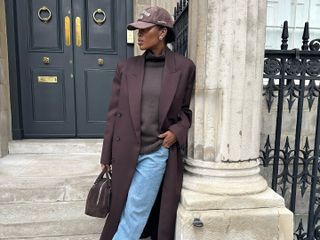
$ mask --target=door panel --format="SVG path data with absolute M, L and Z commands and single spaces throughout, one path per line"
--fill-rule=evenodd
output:
M 34 116 L 33 117 L 34 121 L 39 122 L 45 122 L 64 121 L 66 118 L 65 103 L 66 101 L 64 79 L 63 73 L 63 69 L 54 69 L 46 70 L 40 68 L 32 70 L 32 88 L 31 90 L 32 94 L 32 98 L 33 108 L 37 110 L 33 112 Z M 52 83 L 48 88 L 48 84 L 40 81 L 47 81 L 40 78 L 43 76 L 48 77 L 57 77 L 57 83 Z M 50 111 L 46 111 L 49 106 Z
M 92 0 L 88 1 L 81 0 L 77 1 L 73 1 L 74 17 L 79 17 L 81 20 L 81 32 L 82 46 L 75 46 L 74 52 L 75 66 L 76 107 L 77 119 L 77 136 L 82 137 L 102 137 L 104 131 L 107 109 L 111 92 L 111 86 L 117 62 L 126 58 L 127 53 L 126 34 L 126 10 L 124 1 L 104 0 Z M 74 35 L 78 34 L 75 28 Z
M 114 15 L 117 10 L 117 1 L 107 0 L 103 1 L 99 0 L 94 0 L 90 1 L 86 1 L 86 5 L 85 9 L 87 9 L 85 18 L 87 23 L 87 30 L 86 41 L 87 45 L 86 49 L 90 51 L 96 50 L 101 51 L 115 51 L 115 37 L 114 30 L 115 26 Z M 95 19 L 99 22 L 97 24 L 94 19 Z
M 28 7 L 29 8 L 30 16 L 27 20 L 28 20 L 31 32 L 30 36 L 31 49 L 54 49 L 62 51 L 62 42 L 61 35 L 62 31 L 61 26 L 61 2 L 57 1 L 31 0 Z M 45 19 L 49 19 L 47 23 L 45 23 Z M 43 20 L 38 17 L 40 16 Z
M 86 117 L 88 122 L 95 124 L 97 122 L 102 120 L 105 121 L 107 108 L 106 108 L 109 101 L 111 94 L 107 91 L 112 88 L 112 81 L 114 74 L 114 70 L 89 70 L 85 72 L 85 81 L 86 97 L 85 101 L 87 105 L 86 107 L 87 111 Z M 94 81 L 94 84 L 90 83 L 90 79 Z M 100 105 L 96 104 L 100 102 L 102 103 Z
M 74 79 L 72 78 L 73 66 L 70 62 L 72 59 L 72 47 L 64 45 L 64 29 L 65 31 L 64 17 L 67 16 L 71 17 L 71 0 L 20 0 L 16 2 L 16 8 L 18 25 L 19 51 L 20 74 L 23 124 L 24 133 L 24 137 L 28 138 L 33 137 L 70 137 L 75 136 L 76 131 L 75 124 Z

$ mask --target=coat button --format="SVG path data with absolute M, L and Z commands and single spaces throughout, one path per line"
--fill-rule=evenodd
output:
M 116 138 L 116 141 L 120 141 L 120 137 L 118 135 Z
M 117 115 L 119 118 L 123 115 L 119 112 L 118 111 Z

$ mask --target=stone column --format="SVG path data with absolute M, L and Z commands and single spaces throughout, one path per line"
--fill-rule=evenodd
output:
M 190 1 L 189 53 L 197 66 L 197 78 L 193 103 L 194 121 L 189 138 L 188 155 L 185 166 L 186 171 L 184 179 L 177 219 L 176 240 L 212 239 L 235 240 L 264 240 L 279 239 L 292 240 L 293 230 L 293 214 L 285 208 L 283 198 L 270 189 L 267 185 L 266 181 L 259 173 L 259 159 L 261 112 L 262 84 L 265 36 L 266 0 L 207 0 L 205 1 Z
M 9 86 L 8 60 L 7 49 L 7 45 L 6 24 L 5 9 L 4 0 L 0 0 L 0 158 L 8 153 L 8 142 L 11 137 L 11 119 L 10 102 L 9 93 L 10 95 Z

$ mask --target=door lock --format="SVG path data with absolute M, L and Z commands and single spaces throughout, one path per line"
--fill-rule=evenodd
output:
M 43 57 L 42 60 L 43 63 L 47 65 L 48 64 L 50 63 L 50 58 L 48 57 Z
M 103 66 L 104 64 L 104 59 L 100 58 L 99 57 L 97 61 L 99 66 Z

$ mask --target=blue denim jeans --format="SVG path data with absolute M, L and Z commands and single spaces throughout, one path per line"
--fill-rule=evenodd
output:
M 148 154 L 143 154 L 139 155 L 135 171 L 128 193 L 127 199 L 117 230 L 112 240 L 138 240 L 145 226 L 158 192 L 164 174 L 169 153 L 169 150 L 161 145 L 160 149 Z

